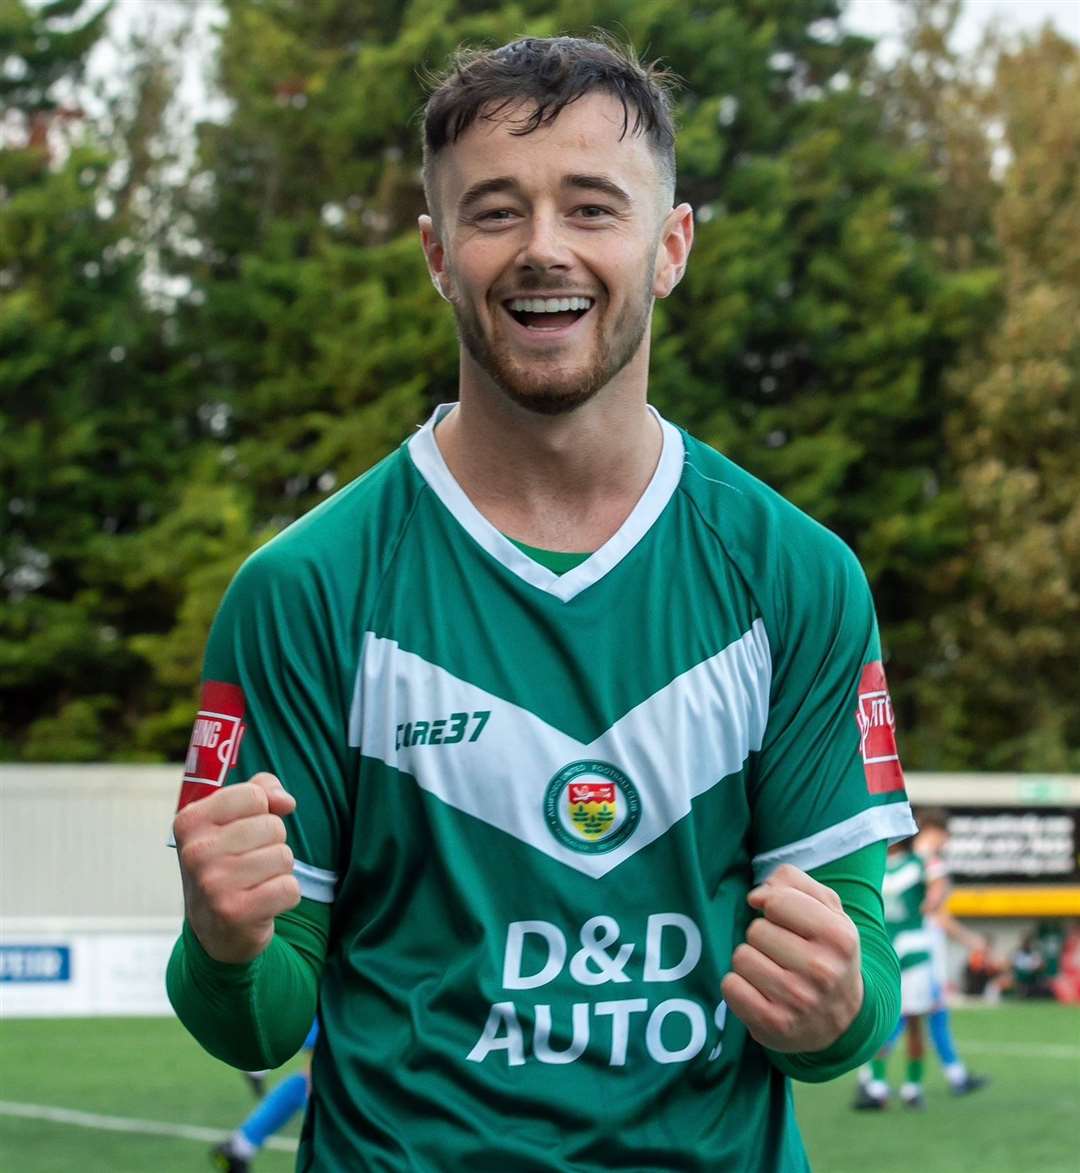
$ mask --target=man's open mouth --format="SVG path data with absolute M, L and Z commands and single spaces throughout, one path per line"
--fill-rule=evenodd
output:
M 594 305 L 593 298 L 574 296 L 561 298 L 547 297 L 513 298 L 503 303 L 512 317 L 521 325 L 534 330 L 555 330 L 571 325 L 585 315 Z

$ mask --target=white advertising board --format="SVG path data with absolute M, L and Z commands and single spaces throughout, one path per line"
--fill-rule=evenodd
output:
M 0 1017 L 160 1016 L 173 1014 L 165 993 L 165 969 L 177 932 L 131 933 L 5 933 L 0 941 Z

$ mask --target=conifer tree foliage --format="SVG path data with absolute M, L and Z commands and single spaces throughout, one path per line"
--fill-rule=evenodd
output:
M 38 7 L 6 0 L 0 13 L 0 56 L 6 63 L 2 92 L 4 137 L 0 152 L 0 708 L 0 756 L 85 760 L 133 752 L 138 719 L 156 702 L 146 665 L 129 643 L 131 634 L 172 624 L 171 607 L 156 596 L 129 590 L 117 543 L 165 508 L 174 456 L 187 440 L 160 325 L 144 305 L 131 215 L 115 201 L 109 175 L 116 159 L 79 108 L 56 97 L 57 82 L 79 82 L 87 53 L 102 32 L 105 13 L 79 23 L 78 4 L 67 0 Z
M 223 0 L 216 78 L 229 114 L 199 128 L 194 174 L 168 182 L 160 175 L 163 62 L 148 57 L 137 111 L 116 143 L 56 95 L 56 81 L 77 78 L 102 21 L 79 22 L 79 4 L 0 1 L 0 49 L 17 62 L 0 80 L 7 131 L 0 162 L 0 756 L 35 758 L 181 757 L 187 737 L 208 624 L 231 574 L 252 549 L 391 450 L 437 403 L 456 396 L 457 352 L 452 316 L 429 283 L 414 226 L 423 206 L 419 137 L 425 78 L 461 43 L 497 45 L 519 36 L 608 31 L 681 76 L 678 197 L 695 205 L 697 243 L 683 286 L 657 308 L 650 393 L 660 409 L 780 490 L 855 546 L 874 585 L 908 766 L 930 768 L 1073 762 L 1078 733 L 1051 703 L 1074 645 L 1075 535 L 1076 338 L 1060 323 L 1075 320 L 1073 184 L 1067 45 L 1019 58 L 992 95 L 948 48 L 959 0 L 912 0 L 907 55 L 886 75 L 872 64 L 869 41 L 843 32 L 840 0 L 514 0 Z M 995 181 L 985 123 L 1007 87 L 1012 169 Z M 1023 658 L 1047 671 L 1044 693 L 1020 695 Z M 979 690 L 991 669 L 1001 669 L 988 703 Z M 1004 741 L 1025 713 L 1032 736 Z
M 1001 270 L 1003 309 L 978 346 L 952 374 L 949 439 L 970 531 L 955 599 L 933 625 L 934 642 L 945 652 L 935 672 L 920 682 L 925 718 L 920 734 L 937 758 L 951 767 L 974 761 L 984 768 L 1068 772 L 1080 770 L 1080 711 L 1076 703 L 1076 667 L 1080 660 L 1080 168 L 1080 49 L 1049 30 L 1000 58 L 992 89 L 1010 157 L 993 220 Z

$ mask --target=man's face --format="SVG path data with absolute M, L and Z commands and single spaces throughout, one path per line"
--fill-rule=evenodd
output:
M 568 411 L 589 400 L 637 357 L 647 358 L 647 334 L 654 296 L 666 296 L 679 278 L 689 245 L 689 209 L 672 212 L 654 154 L 643 136 L 622 136 L 623 108 L 615 98 L 592 93 L 565 108 L 554 123 L 522 136 L 511 133 L 530 110 L 519 108 L 494 121 L 479 119 L 436 163 L 439 229 L 422 217 L 421 232 L 433 277 L 454 308 L 463 350 L 463 373 L 490 381 L 521 406 L 546 415 Z M 671 231 L 678 232 L 676 274 L 671 275 Z
M 928 826 L 919 831 L 919 848 L 928 855 L 939 855 L 943 853 L 949 838 L 948 832 L 943 828 L 936 826 Z

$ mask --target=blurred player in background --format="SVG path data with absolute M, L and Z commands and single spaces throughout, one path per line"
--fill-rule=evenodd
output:
M 967 1095 L 988 1085 L 988 1078 L 970 1073 L 958 1055 L 952 1035 L 945 995 L 947 980 L 947 937 L 955 940 L 971 952 L 986 952 L 988 940 L 966 928 L 948 912 L 946 904 L 949 888 L 945 850 L 949 836 L 946 812 L 938 808 L 925 808 L 916 813 L 920 829 L 912 844 L 913 853 L 923 864 L 925 892 L 921 908 L 930 958 L 932 1004 L 926 1016 L 932 1042 L 953 1095 Z M 886 1106 L 889 1091 L 885 1080 L 886 1061 L 903 1033 L 908 1030 L 909 1077 L 903 1102 L 912 1107 L 922 1107 L 921 1081 L 924 1050 L 921 1023 L 907 1016 L 916 1012 L 905 1009 L 895 1031 L 871 1066 L 861 1068 L 854 1108 L 871 1110 Z M 907 965 L 916 972 L 907 982 L 917 986 L 904 1005 L 921 1005 L 922 970 L 916 948 Z M 919 889 L 912 886 L 909 900 L 906 886 L 893 913 L 902 918 L 903 929 L 910 930 L 914 918 L 908 916 Z M 884 886 L 902 887 L 913 873 L 900 868 L 900 879 L 890 880 L 888 870 Z M 889 924 L 889 898 L 886 894 L 886 920 Z M 917 945 L 917 938 L 904 938 L 910 944 Z M 901 957 L 902 981 L 906 965 Z
M 935 866 L 931 874 L 924 858 L 915 852 L 914 837 L 889 847 L 883 884 L 883 891 L 886 927 L 900 962 L 902 1026 L 906 1022 L 907 1054 L 906 1078 L 900 1089 L 901 1102 L 909 1109 L 925 1108 L 923 1085 L 924 1052 L 923 1020 L 936 1007 L 931 936 L 927 920 L 941 907 L 947 893 L 947 880 L 943 866 Z M 881 1049 L 870 1065 L 870 1078 L 860 1082 L 854 1106 L 858 1110 L 884 1109 L 890 1097 L 887 1075 L 888 1060 L 899 1034 L 899 1030 Z
M 944 880 L 945 890 L 936 908 L 926 910 L 930 941 L 935 1003 L 928 1019 L 931 1040 L 953 1095 L 967 1095 L 989 1084 L 988 1077 L 971 1074 L 959 1057 L 952 1035 L 949 1010 L 946 1003 L 947 967 L 947 939 L 956 940 L 968 953 L 989 948 L 986 938 L 962 925 L 948 910 L 946 904 L 949 889 L 948 868 L 945 852 L 949 837 L 947 812 L 939 808 L 920 808 L 915 814 L 920 830 L 914 841 L 915 852 L 925 861 L 928 881 Z
M 310 1060 L 305 1071 L 295 1073 L 285 1078 L 272 1089 L 257 1109 L 251 1113 L 231 1136 L 211 1151 L 211 1158 L 215 1167 L 223 1173 L 248 1173 L 251 1162 L 270 1136 L 278 1132 L 304 1107 L 310 1096 Z M 263 1097 L 266 1072 L 244 1072 L 257 1095 Z M 304 1042 L 303 1049 L 310 1054 L 316 1043 L 319 1031 L 316 1020 Z

